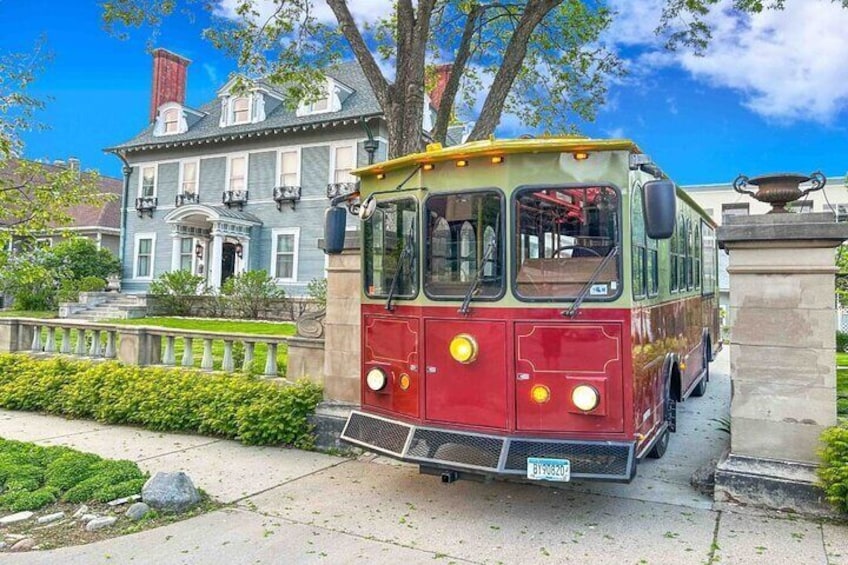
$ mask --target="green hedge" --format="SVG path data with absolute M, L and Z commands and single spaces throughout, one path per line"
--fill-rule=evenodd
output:
M 312 447 L 314 438 L 308 419 L 322 398 L 321 387 L 307 381 L 300 381 L 291 386 L 282 386 L 243 375 L 212 375 L 188 370 L 124 366 L 115 362 L 96 363 L 58 358 L 39 360 L 20 354 L 1 354 L 0 359 L 0 408 L 37 411 L 77 418 L 86 418 L 113 424 L 132 424 L 159 431 L 186 431 L 237 439 L 252 445 L 288 445 L 303 448 Z
M 30 443 L 0 439 L 0 509 L 13 511 L 36 510 L 57 501 L 73 503 L 98 501 L 103 502 L 140 493 L 147 476 L 133 462 L 124 460 L 105 460 L 96 455 L 77 451 L 62 446 L 44 447 Z
M 823 448 L 820 452 L 822 463 L 818 470 L 819 478 L 828 500 L 832 504 L 842 512 L 848 513 L 848 424 L 841 425 L 827 429 L 822 435 Z

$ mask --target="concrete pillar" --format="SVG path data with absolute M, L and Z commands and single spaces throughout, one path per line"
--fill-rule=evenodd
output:
M 319 385 L 324 385 L 324 365 L 325 353 L 324 340 L 293 336 L 287 339 L 288 346 L 287 351 L 287 366 L 286 377 L 290 379 L 306 378 Z
M 161 354 L 161 337 L 157 335 L 149 335 L 145 328 L 123 327 L 117 330 L 118 343 L 117 350 L 117 360 L 124 364 L 140 366 L 156 364 L 160 364 Z
M 172 272 L 178 271 L 180 269 L 181 247 L 181 236 L 175 231 L 171 234 L 172 240 L 171 267 Z
M 360 323 L 361 263 L 360 259 L 358 234 L 350 233 L 345 242 L 345 250 L 341 255 L 328 255 L 328 282 L 324 342 L 325 347 L 324 362 L 324 397 L 328 400 L 358 405 L 360 401 L 361 342 Z
M 729 251 L 730 303 L 730 347 L 732 384 L 730 453 L 717 465 L 715 498 L 718 503 L 733 501 L 774 508 L 791 508 L 807 512 L 822 511 L 821 492 L 814 486 L 820 432 L 836 423 L 834 249 L 848 238 L 848 224 L 836 224 L 831 213 L 808 214 L 775 214 L 731 217 L 718 231 L 719 244 Z
M 19 337 L 19 326 L 17 320 L 6 318 L 0 318 L 0 353 L 5 353 L 18 351 Z
M 207 250 L 206 254 L 207 258 L 209 276 L 208 281 L 210 286 L 215 289 L 220 289 L 222 281 L 222 275 L 221 264 L 224 235 L 217 231 L 212 231 L 211 250 Z

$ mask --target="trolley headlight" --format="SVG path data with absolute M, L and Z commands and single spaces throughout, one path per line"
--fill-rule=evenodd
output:
M 572 403 L 579 409 L 586 412 L 593 410 L 598 406 L 600 400 L 600 396 L 596 388 L 589 385 L 579 385 L 572 390 Z
M 366 385 L 373 391 L 381 391 L 386 385 L 388 380 L 385 371 L 380 368 L 376 367 L 369 370 L 366 376 Z
M 450 354 L 453 359 L 462 364 L 468 364 L 473 362 L 476 358 L 478 353 L 478 349 L 476 341 L 473 337 L 467 334 L 459 334 L 452 339 L 449 345 Z

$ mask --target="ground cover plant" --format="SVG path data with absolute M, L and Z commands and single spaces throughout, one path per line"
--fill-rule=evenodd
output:
M 129 424 L 162 431 L 185 431 L 235 439 L 254 445 L 286 445 L 304 448 L 312 447 L 314 439 L 308 419 L 322 397 L 321 387 L 305 380 L 285 386 L 241 374 L 209 374 L 190 370 L 127 366 L 114 362 L 93 363 L 62 358 L 35 359 L 23 354 L 2 354 L 0 358 L 0 408 L 37 411 L 116 424 Z

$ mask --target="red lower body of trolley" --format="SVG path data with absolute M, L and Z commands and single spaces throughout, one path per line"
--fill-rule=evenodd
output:
M 375 392 L 363 381 L 360 411 L 352 412 L 341 438 L 366 449 L 420 465 L 424 472 L 443 473 L 443 481 L 466 475 L 498 476 L 557 481 L 580 479 L 628 481 L 634 477 L 637 461 L 660 441 L 666 441 L 674 425 L 675 400 L 683 400 L 708 375 L 707 364 L 711 352 L 703 327 L 690 322 L 701 319 L 702 301 L 693 299 L 641 310 L 584 307 L 573 319 L 563 316 L 561 309 L 472 307 L 468 315 L 460 315 L 454 307 L 422 307 L 398 306 L 390 312 L 380 305 L 362 306 L 362 375 L 377 367 L 387 377 L 385 386 Z M 450 343 L 459 334 L 472 338 L 476 351 L 471 362 L 458 362 L 451 354 Z M 580 410 L 571 399 L 576 387 L 590 386 L 600 399 L 590 411 Z

